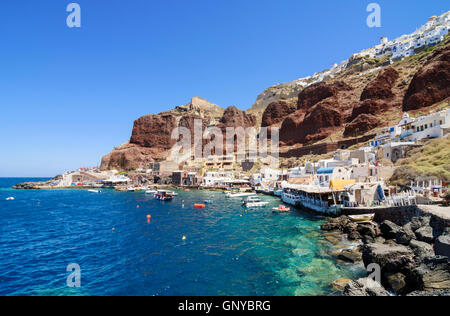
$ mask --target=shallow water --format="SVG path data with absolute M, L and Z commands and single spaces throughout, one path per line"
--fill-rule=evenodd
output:
M 276 215 L 269 211 L 280 204 L 279 198 L 261 197 L 271 203 L 267 208 L 247 211 L 241 207 L 240 199 L 226 199 L 223 193 L 203 191 L 180 192 L 173 202 L 160 202 L 143 193 L 118 192 L 107 190 L 98 195 L 82 190 L 15 191 L 9 188 L 14 184 L 28 179 L 0 179 L 0 295 L 244 295 L 335 295 L 329 284 L 342 277 L 353 278 L 363 275 L 361 267 L 339 263 L 329 255 L 331 246 L 319 229 L 325 219 L 299 210 L 288 214 Z M 81 288 L 69 289 L 66 285 L 66 266 L 74 262 L 81 266 Z M 193 205 L 206 199 L 215 201 L 204 210 L 195 209 Z M 4 201 L 9 196 L 15 197 L 15 201 Z M 147 223 L 147 215 L 151 215 L 151 223 Z

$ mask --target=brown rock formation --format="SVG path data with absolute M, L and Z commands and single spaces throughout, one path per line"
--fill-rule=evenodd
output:
M 110 154 L 103 156 L 100 169 L 103 170 L 109 170 L 113 169 L 120 170 L 133 170 L 141 168 L 149 168 L 151 163 L 153 162 L 153 157 L 157 158 L 156 157 L 161 154 L 161 153 L 150 148 L 141 147 L 137 145 L 132 144 L 128 144 L 114 150 Z
M 234 127 L 240 127 L 247 128 L 256 125 L 256 118 L 252 115 L 248 114 L 245 112 L 233 106 L 229 106 L 225 111 L 220 121 L 219 128 Z
M 395 83 L 399 77 L 399 75 L 397 71 L 391 67 L 387 67 L 382 71 L 379 74 L 376 79 L 375 79 L 368 84 L 362 92 L 360 100 L 362 101 L 370 99 L 380 100 L 381 99 L 392 99 L 394 96 L 392 89 Z
M 393 106 L 391 102 L 387 102 L 383 100 L 368 99 L 356 105 L 353 109 L 350 119 L 352 121 L 362 114 L 377 115 L 382 113 L 387 110 L 388 110 Z
M 380 123 L 380 119 L 373 115 L 367 114 L 361 114 L 350 123 L 345 129 L 344 133 L 344 137 L 351 137 L 358 136 L 367 132 L 377 127 Z
M 430 106 L 444 100 L 450 96 L 450 44 L 441 49 L 437 50 L 429 59 L 425 64 L 415 75 L 410 84 L 403 101 L 403 111 L 408 111 Z
M 318 83 L 310 86 L 305 89 L 299 94 L 298 99 L 298 109 L 303 109 L 307 110 L 319 102 L 326 99 L 330 97 L 336 96 L 341 91 L 348 91 L 352 89 L 349 85 L 341 81 L 340 81 L 330 84 L 323 82 Z
M 261 127 L 268 127 L 277 124 L 281 122 L 288 116 L 296 111 L 296 106 L 292 104 L 288 103 L 284 101 L 277 101 L 279 102 L 274 102 L 269 105 L 263 113 L 262 122 Z
M 172 131 L 177 127 L 177 121 L 175 116 L 170 114 L 158 115 L 152 115 L 154 114 L 144 116 L 135 121 L 130 142 L 132 144 L 138 145 L 142 147 L 153 148 L 164 150 L 170 149 L 175 143 L 171 138 Z

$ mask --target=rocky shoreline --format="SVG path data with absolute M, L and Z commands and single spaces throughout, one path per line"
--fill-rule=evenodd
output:
M 331 219 L 320 228 L 324 231 L 341 233 L 346 235 L 349 240 L 361 242 L 362 246 L 351 250 L 344 250 L 334 254 L 338 259 L 356 263 L 361 261 L 368 270 L 372 264 L 377 264 L 381 269 L 381 284 L 368 277 L 354 281 L 344 280 L 338 280 L 334 283 L 341 289 L 344 296 L 388 296 L 392 295 L 411 296 L 450 296 L 450 227 L 440 230 L 430 226 L 431 216 L 413 217 L 409 222 L 402 226 L 387 220 L 380 223 L 372 222 L 355 223 L 347 216 L 340 217 Z

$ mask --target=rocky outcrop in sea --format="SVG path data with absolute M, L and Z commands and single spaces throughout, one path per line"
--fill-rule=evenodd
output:
M 449 263 L 450 247 L 450 229 L 438 230 L 430 225 L 430 217 L 415 217 L 402 226 L 387 220 L 380 223 L 356 223 L 346 216 L 332 219 L 321 227 L 324 231 L 340 232 L 347 235 L 349 240 L 359 240 L 364 244 L 361 248 L 362 258 L 365 267 L 376 263 L 381 269 L 381 285 L 370 278 L 353 281 L 346 285 L 343 292 L 344 296 L 381 296 L 390 295 L 429 296 L 450 296 L 450 267 Z M 342 259 L 342 254 L 337 254 L 338 258 Z

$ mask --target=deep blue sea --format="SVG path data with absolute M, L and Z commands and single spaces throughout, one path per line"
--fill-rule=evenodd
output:
M 290 214 L 276 215 L 268 210 L 281 204 L 276 197 L 262 197 L 271 203 L 266 209 L 244 211 L 239 200 L 226 199 L 223 193 L 203 191 L 180 192 L 173 202 L 159 202 L 144 193 L 117 192 L 110 190 L 95 194 L 82 190 L 42 190 L 22 191 L 10 189 L 12 185 L 31 179 L 0 178 L 0 295 L 187 295 L 200 296 L 230 295 L 234 296 L 311 295 L 325 295 L 336 294 L 329 284 L 342 277 L 353 278 L 362 275 L 361 267 L 336 262 L 329 254 L 332 248 L 319 228 L 326 219 L 298 210 Z M 65 269 L 71 262 L 81 266 L 81 288 L 68 288 L 65 282 L 69 274 Z M 206 199 L 215 201 L 204 210 L 195 209 L 193 205 Z M 15 197 L 15 201 L 5 201 L 10 196 Z M 147 223 L 147 215 L 151 215 L 151 222 Z

